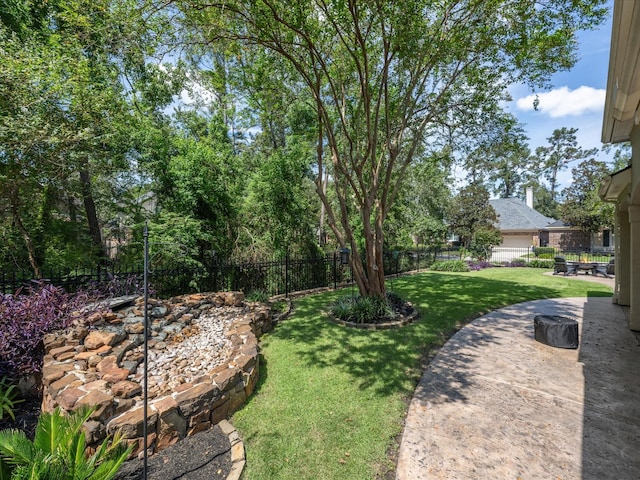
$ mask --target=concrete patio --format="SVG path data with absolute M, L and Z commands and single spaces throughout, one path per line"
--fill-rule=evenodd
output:
M 498 479 L 627 480 L 640 479 L 640 375 L 634 367 L 640 364 L 640 337 L 628 329 L 628 309 L 613 304 L 608 297 L 539 300 L 506 307 L 479 318 L 458 332 L 439 352 L 427 368 L 411 402 L 399 454 L 397 480 L 444 479 L 494 480 Z M 566 350 L 547 346 L 534 340 L 533 317 L 540 314 L 559 315 L 574 318 L 579 322 L 580 346 L 578 350 Z

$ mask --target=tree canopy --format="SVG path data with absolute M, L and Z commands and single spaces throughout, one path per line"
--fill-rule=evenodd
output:
M 382 253 L 385 222 L 410 164 L 418 155 L 442 141 L 441 128 L 454 129 L 481 123 L 497 109 L 498 102 L 506 97 L 506 87 L 515 81 L 534 87 L 546 87 L 552 72 L 570 67 L 575 60 L 575 32 L 598 25 L 605 15 L 602 1 L 558 1 L 539 3 L 527 1 L 471 0 L 455 2 L 439 2 L 426 0 L 372 1 L 275 0 L 173 3 L 181 10 L 184 24 L 201 33 L 204 42 L 240 42 L 244 48 L 256 49 L 274 57 L 274 65 L 284 65 L 289 75 L 284 88 L 295 89 L 305 86 L 317 118 L 316 190 L 327 212 L 328 223 L 340 244 L 351 246 L 354 278 L 363 296 L 385 293 Z M 321 184 L 324 170 L 330 169 L 337 203 L 331 203 Z M 364 252 L 360 252 L 350 213 L 357 212 L 364 236 Z

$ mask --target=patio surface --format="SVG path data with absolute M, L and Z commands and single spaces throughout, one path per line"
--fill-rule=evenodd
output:
M 538 300 L 510 306 L 480 317 L 454 335 L 430 363 L 415 392 L 409 410 L 399 454 L 396 478 L 400 480 L 443 479 L 452 480 L 538 479 L 587 480 L 616 479 L 625 480 L 640 479 L 640 374 L 635 366 L 640 366 L 640 336 L 628 329 L 628 309 L 612 304 L 609 297 Z M 540 314 L 560 315 L 576 319 L 579 323 L 580 347 L 575 351 L 546 346 L 534 340 L 533 317 Z M 595 277 L 588 280 L 613 282 Z

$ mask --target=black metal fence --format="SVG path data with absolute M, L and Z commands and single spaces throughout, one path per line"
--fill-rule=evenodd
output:
M 339 252 L 313 257 L 286 257 L 261 261 L 245 262 L 220 262 L 201 268 L 191 268 L 183 266 L 151 266 L 149 278 L 155 295 L 164 298 L 185 293 L 203 291 L 240 290 L 247 294 L 255 291 L 275 295 L 316 288 L 343 285 L 351 282 L 352 277 L 348 265 L 341 265 Z M 43 281 L 63 288 L 68 291 L 76 291 L 80 289 L 108 291 L 113 296 L 142 291 L 143 265 L 98 266 L 94 269 L 79 269 L 68 271 L 43 272 Z M 383 255 L 385 275 L 391 275 L 424 269 L 435 261 L 459 259 L 468 260 L 478 255 L 456 247 L 433 247 L 421 249 L 387 252 Z M 482 254 L 485 260 L 497 263 L 512 262 L 516 260 L 527 262 L 537 259 L 548 259 L 558 255 L 565 256 L 567 260 L 582 259 L 586 261 L 602 260 L 601 256 L 609 254 L 553 249 L 511 248 L 497 247 Z M 14 293 L 21 288 L 33 286 L 35 281 L 30 271 L 0 272 L 0 293 Z

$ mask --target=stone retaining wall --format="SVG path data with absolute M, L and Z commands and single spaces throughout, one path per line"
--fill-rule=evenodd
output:
M 181 342 L 187 342 L 201 330 L 196 320 L 208 321 L 224 309 L 237 309 L 237 314 L 225 327 L 219 344 L 224 358 L 216 351 L 211 356 L 212 361 L 193 366 L 183 360 L 180 364 L 186 375 L 172 375 L 171 380 L 161 376 L 149 390 L 147 435 L 148 445 L 152 451 L 159 451 L 185 437 L 207 429 L 231 415 L 253 391 L 258 378 L 258 338 L 272 327 L 271 311 L 263 305 L 245 303 L 241 292 L 222 292 L 213 294 L 185 295 L 165 302 L 149 300 L 150 326 L 149 351 L 160 355 L 168 350 L 179 351 Z M 143 411 L 141 370 L 144 321 L 142 299 L 137 299 L 134 305 L 117 312 L 107 309 L 91 314 L 91 328 L 79 325 L 65 331 L 47 335 L 44 340 L 45 352 L 43 371 L 43 411 L 51 411 L 58 406 L 69 413 L 83 406 L 91 406 L 97 408 L 85 426 L 88 444 L 95 446 L 109 434 L 120 431 L 128 444 L 134 446 L 133 456 L 141 452 L 143 443 Z

